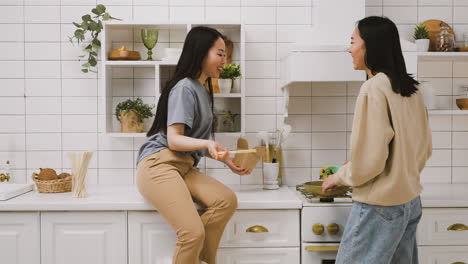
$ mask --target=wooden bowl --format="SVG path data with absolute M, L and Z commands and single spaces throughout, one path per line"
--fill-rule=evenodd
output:
M 460 110 L 468 110 L 468 98 L 458 98 L 460 99 L 456 99 L 456 103 Z
M 141 57 L 138 51 L 120 50 L 114 50 L 109 53 L 109 60 L 140 60 L 141 58 Z

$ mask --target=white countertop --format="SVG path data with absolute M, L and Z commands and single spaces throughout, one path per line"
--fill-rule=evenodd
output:
M 463 207 L 468 208 L 468 184 L 424 184 L 423 187 L 424 188 L 421 197 L 423 207 Z
M 0 211 L 89 211 L 140 210 L 155 210 L 152 206 L 144 200 L 134 185 L 90 185 L 88 188 L 88 198 L 72 198 L 72 192 L 51 194 L 34 191 L 18 196 L 6 201 L 0 201 Z M 238 209 L 298 209 L 302 208 L 302 203 L 293 192 L 286 187 L 283 187 L 277 190 L 263 190 L 261 186 L 257 185 L 230 185 L 229 187 L 236 192 L 238 199 Z
M 73 198 L 71 192 L 66 193 L 50 194 L 40 193 L 34 191 L 18 196 L 6 201 L 0 201 L 0 211 L 104 211 L 127 210 L 155 210 L 152 206 L 144 200 L 134 185 L 90 185 L 88 188 L 89 197 L 85 198 Z M 238 209 L 300 209 L 303 205 L 303 201 L 296 194 L 294 188 L 282 187 L 277 190 L 263 190 L 260 185 L 229 185 L 230 188 L 235 191 L 238 198 Z M 468 184 L 424 184 L 424 189 L 421 196 L 423 207 L 461 207 L 468 208 Z

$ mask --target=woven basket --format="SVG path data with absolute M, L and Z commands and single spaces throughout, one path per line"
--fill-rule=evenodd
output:
M 38 174 L 33 172 L 32 177 L 33 180 L 36 184 L 37 188 L 39 192 L 44 193 L 56 193 L 67 192 L 71 192 L 72 188 L 72 178 L 73 177 L 69 176 L 63 179 L 49 180 L 39 180 L 38 178 Z

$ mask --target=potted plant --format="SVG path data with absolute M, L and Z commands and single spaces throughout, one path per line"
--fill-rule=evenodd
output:
M 223 93 L 230 93 L 232 88 L 233 88 L 233 84 L 234 80 L 242 76 L 240 69 L 240 65 L 234 63 L 232 64 L 228 64 L 224 66 L 220 75 L 220 79 L 218 80 L 220 92 Z
M 71 44 L 75 38 L 78 44 L 85 41 L 85 34 L 90 33 L 91 39 L 86 41 L 90 43 L 82 50 L 87 53 L 78 57 L 82 58 L 87 57 L 87 62 L 82 65 L 82 72 L 86 73 L 91 72 L 96 72 L 97 60 L 98 53 L 101 47 L 101 43 L 98 37 L 101 32 L 103 28 L 102 21 L 113 20 L 121 20 L 111 16 L 110 14 L 106 12 L 106 6 L 100 4 L 95 7 L 91 11 L 95 16 L 88 14 L 82 16 L 82 22 L 80 23 L 72 22 L 77 28 L 74 32 L 73 36 L 69 37 Z
M 143 125 L 144 119 L 148 118 L 153 116 L 152 110 L 154 107 L 147 104 L 144 104 L 141 98 L 134 99 L 136 100 L 129 99 L 125 101 L 118 104 L 115 111 L 115 115 L 117 119 L 121 124 L 121 133 L 139 133 L 143 132 Z
M 421 24 L 419 24 L 415 26 L 413 38 L 414 37 L 416 44 L 418 53 L 419 52 L 426 52 L 428 51 L 430 42 L 429 37 L 429 33 L 425 25 Z
M 235 113 L 233 113 L 229 110 L 221 110 L 220 112 L 222 115 L 222 122 L 223 132 L 235 132 L 235 120 L 238 115 L 239 117 L 239 114 Z

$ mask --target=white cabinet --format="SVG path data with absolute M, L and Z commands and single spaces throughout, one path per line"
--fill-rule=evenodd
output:
M 300 264 L 300 248 L 222 248 L 218 250 L 217 263 L 224 264 L 291 264 Z
M 39 212 L 2 212 L 0 215 L 0 263 L 17 264 L 40 264 L 40 230 L 39 225 L 40 221 L 39 216 Z
M 126 212 L 43 212 L 41 215 L 41 233 L 42 263 L 53 264 L 127 264 L 127 233 Z
M 420 263 L 429 264 L 437 264 L 468 263 L 468 209 L 463 209 L 457 208 L 453 209 L 433 208 L 424 208 L 421 221 L 418 226 L 417 237 L 419 248 Z
M 171 264 L 175 246 L 176 239 L 176 235 L 171 226 L 156 212 L 129 212 L 128 217 L 128 237 L 129 259 L 129 264 Z
M 436 247 L 419 247 L 419 262 L 423 264 L 464 264 L 468 263 L 468 246 L 438 246 Z
M 223 235 L 218 253 L 218 263 L 225 264 L 234 263 L 238 264 L 247 263 L 275 263 L 300 264 L 300 221 L 299 210 L 238 210 L 227 225 Z M 154 212 L 129 212 L 128 218 L 129 234 L 129 264 L 171 264 L 176 238 L 176 234 L 161 216 Z
M 221 242 L 221 247 L 291 247 L 295 246 L 299 247 L 300 243 L 300 219 L 298 210 L 238 210 L 228 224 L 224 232 Z

